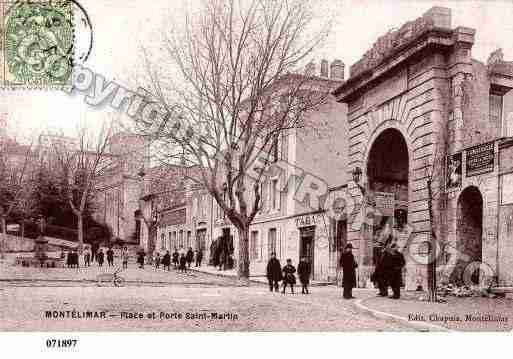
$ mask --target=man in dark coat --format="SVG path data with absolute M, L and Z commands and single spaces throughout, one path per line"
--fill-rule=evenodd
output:
M 187 260 L 185 255 L 182 253 L 179 260 L 179 270 L 182 272 L 186 273 L 187 269 L 186 264 Z
M 159 269 L 160 268 L 161 260 L 160 253 L 157 252 L 155 256 L 154 261 L 155 269 Z
M 141 249 L 138 253 L 137 262 L 139 264 L 139 268 L 144 268 L 144 259 L 146 254 L 145 254 L 144 250 Z
M 113 266 L 114 264 L 114 252 L 110 246 L 106 253 L 107 258 L 108 266 Z
M 179 254 L 176 248 L 175 248 L 173 253 L 172 256 L 172 260 L 175 269 L 178 269 L 179 259 Z
M 100 248 L 98 253 L 97 254 L 97 260 L 99 267 L 102 267 L 103 266 L 104 258 L 104 254 L 102 249 Z
M 162 259 L 163 269 L 165 270 L 167 266 L 167 270 L 170 271 L 171 256 L 169 251 L 166 251 L 166 253 L 163 257 Z
M 79 255 L 77 251 L 78 250 L 73 250 L 73 257 L 72 255 L 73 260 L 72 267 L 74 268 L 78 268 L 79 266 Z
M 190 269 L 190 267 L 193 261 L 194 257 L 194 253 L 191 247 L 189 247 L 189 248 L 186 255 L 187 264 Z
M 396 299 L 400 299 L 400 290 L 402 279 L 402 269 L 405 264 L 405 260 L 403 254 L 399 250 L 397 244 L 393 243 L 390 247 L 389 252 L 385 258 L 384 264 L 384 268 L 387 278 L 388 282 L 389 282 L 393 292 L 393 296 L 390 298 Z
M 375 269 L 373 276 L 373 281 L 377 284 L 379 291 L 378 296 L 388 297 L 388 288 L 387 277 L 385 271 L 384 264 L 389 254 L 384 247 L 379 248 L 378 256 Z
M 292 264 L 292 260 L 291 259 L 287 259 L 287 264 L 284 266 L 282 270 L 283 274 L 283 289 L 282 294 L 285 294 L 285 291 L 288 283 L 290 286 L 292 295 L 294 292 L 294 285 L 296 281 L 295 275 L 296 269 Z
M 195 266 L 197 267 L 201 267 L 202 260 L 203 256 L 203 253 L 201 249 L 199 249 L 196 254 L 196 262 Z
M 66 264 L 68 268 L 72 268 L 73 260 L 73 255 L 72 251 L 68 251 L 67 253 L 66 260 Z
M 92 262 L 97 261 L 97 256 L 99 248 L 99 244 L 97 243 L 93 243 L 91 247 L 91 253 L 92 251 L 91 257 Z
M 309 294 L 308 287 L 310 277 L 311 273 L 311 267 L 309 262 L 308 262 L 306 257 L 302 257 L 298 266 L 297 273 L 298 271 L 299 278 L 302 285 L 302 294 Z
M 85 267 L 89 267 L 90 265 L 91 257 L 91 253 L 88 248 L 85 249 L 84 258 L 84 265 Z
M 343 298 L 348 299 L 354 298 L 352 295 L 352 290 L 356 285 L 356 271 L 355 271 L 358 266 L 356 262 L 352 253 L 352 247 L 351 243 L 346 245 L 344 252 L 341 257 L 340 264 L 342 268 L 343 272 Z
M 268 262 L 267 267 L 266 275 L 269 283 L 269 288 L 272 293 L 273 289 L 277 292 L 279 291 L 279 282 L 282 278 L 282 274 L 281 265 L 279 261 L 276 257 L 275 252 L 271 253 L 271 257 Z

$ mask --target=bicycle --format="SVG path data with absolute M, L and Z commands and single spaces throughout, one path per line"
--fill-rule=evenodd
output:
M 102 282 L 112 282 L 113 285 L 117 287 L 124 286 L 125 282 L 124 278 L 118 275 L 119 271 L 120 272 L 124 270 L 118 268 L 114 273 L 110 274 L 111 273 L 99 274 L 97 277 L 97 285 L 100 286 Z

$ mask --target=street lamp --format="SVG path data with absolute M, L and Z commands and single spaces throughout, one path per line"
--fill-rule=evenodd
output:
M 138 176 L 142 178 L 145 176 L 144 166 L 141 166 L 141 167 L 138 173 Z
M 365 196 L 366 191 L 364 186 L 361 185 L 360 182 L 362 174 L 362 171 L 360 167 L 355 167 L 352 172 L 353 181 L 356 183 L 360 190 L 363 196 Z

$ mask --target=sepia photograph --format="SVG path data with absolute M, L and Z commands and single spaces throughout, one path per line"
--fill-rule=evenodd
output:
M 200 0 L 178 1 L 104 0 L 0 0 L 0 333 L 43 333 L 45 349 L 67 350 L 76 347 L 79 333 L 186 333 L 193 338 L 202 333 L 342 333 L 392 333 L 509 332 L 513 330 L 513 1 Z

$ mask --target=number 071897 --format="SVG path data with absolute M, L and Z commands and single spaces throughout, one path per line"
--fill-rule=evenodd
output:
M 47 339 L 46 342 L 46 347 L 49 348 L 72 348 L 77 346 L 78 340 L 76 339 Z

